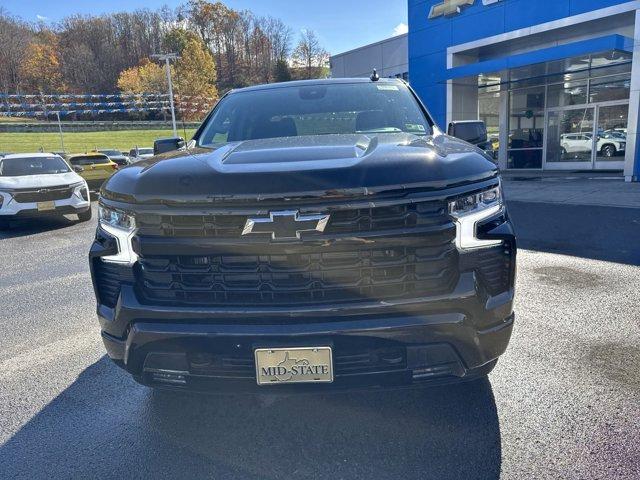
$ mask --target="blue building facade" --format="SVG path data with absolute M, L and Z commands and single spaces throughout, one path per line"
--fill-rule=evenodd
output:
M 640 1 L 616 0 L 408 0 L 409 35 L 408 42 L 410 81 L 442 127 L 452 120 L 482 119 L 486 121 L 495 152 L 502 168 L 556 170 L 622 170 L 628 180 L 637 180 L 640 175 L 640 141 L 638 135 L 640 92 Z

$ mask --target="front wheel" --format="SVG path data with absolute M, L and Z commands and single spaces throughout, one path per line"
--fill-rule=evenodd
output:
M 604 157 L 610 158 L 614 156 L 616 156 L 615 155 L 617 151 L 614 145 L 606 145 L 602 148 L 601 152 Z
M 92 216 L 92 210 L 90 207 L 88 210 L 84 212 L 78 213 L 78 218 L 80 222 L 85 222 L 91 220 Z

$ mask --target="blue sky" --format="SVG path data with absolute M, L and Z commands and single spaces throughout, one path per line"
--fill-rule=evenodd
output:
M 327 50 L 334 54 L 344 51 L 391 36 L 396 28 L 402 30 L 407 22 L 407 0 L 224 0 L 225 5 L 237 9 L 249 9 L 258 15 L 271 15 L 280 18 L 296 31 L 308 28 L 317 32 Z M 17 15 L 28 21 L 35 21 L 43 17 L 50 21 L 56 21 L 67 15 L 75 13 L 96 14 L 114 11 L 131 10 L 144 7 L 157 8 L 165 4 L 174 7 L 183 2 L 179 0 L 1 0 L 0 5 L 12 14 Z

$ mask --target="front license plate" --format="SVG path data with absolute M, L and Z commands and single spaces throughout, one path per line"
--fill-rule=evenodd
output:
M 256 376 L 258 385 L 286 384 L 295 383 L 329 383 L 333 381 L 332 351 L 330 347 L 302 347 L 298 348 L 281 348 L 255 349 Z
M 55 202 L 53 201 L 46 201 L 44 202 L 37 202 L 37 210 L 40 211 L 47 211 L 54 210 L 55 208 Z

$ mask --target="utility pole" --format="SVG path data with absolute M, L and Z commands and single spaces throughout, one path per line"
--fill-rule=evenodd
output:
M 178 59 L 179 57 L 177 53 L 169 53 L 167 54 L 156 54 L 152 55 L 152 58 L 162 61 L 165 61 L 166 73 L 168 84 L 170 101 L 170 105 L 172 120 L 172 124 L 174 138 L 178 136 L 177 131 L 174 105 L 172 83 L 170 67 L 170 61 Z

